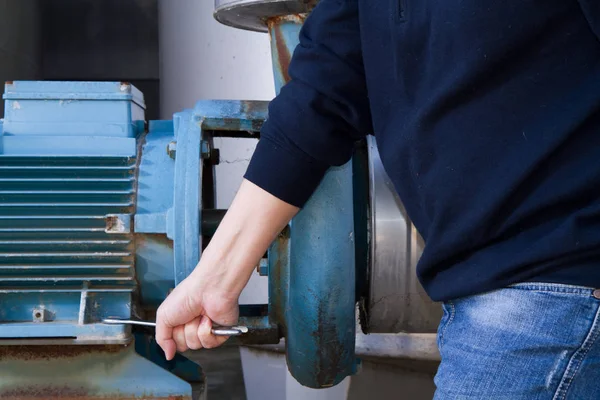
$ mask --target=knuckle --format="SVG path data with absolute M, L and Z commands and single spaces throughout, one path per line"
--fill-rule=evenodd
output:
M 204 345 L 204 348 L 208 349 L 212 349 L 218 346 L 211 342 L 209 342 Z
M 202 345 L 198 342 L 194 342 L 192 343 L 188 343 L 188 345 L 189 349 L 196 350 L 201 349 L 202 347 Z
M 194 349 L 195 350 L 200 348 L 201 347 L 201 343 L 198 337 L 195 333 L 196 332 L 186 332 L 186 337 L 185 337 L 187 345 L 190 349 Z

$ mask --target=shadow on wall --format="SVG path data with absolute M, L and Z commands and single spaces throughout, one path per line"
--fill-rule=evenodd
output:
M 39 0 L 0 0 L 0 79 L 2 83 L 9 80 L 41 79 L 41 43 L 40 14 Z M 0 118 L 4 116 L 3 101 L 0 110 Z
M 159 119 L 159 75 L 158 12 L 157 0 L 51 0 L 0 0 L 0 80 L 93 80 L 129 81 L 145 93 L 147 108 L 147 118 Z

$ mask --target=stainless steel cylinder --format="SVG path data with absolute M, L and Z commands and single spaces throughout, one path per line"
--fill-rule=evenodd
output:
M 400 332 L 419 333 L 435 333 L 441 317 L 441 306 L 431 301 L 417 279 L 416 266 L 424 247 L 424 241 L 409 218 L 395 189 L 381 162 L 375 139 L 370 136 L 368 143 L 370 222 L 370 245 L 368 294 L 366 316 L 369 333 L 396 333 Z

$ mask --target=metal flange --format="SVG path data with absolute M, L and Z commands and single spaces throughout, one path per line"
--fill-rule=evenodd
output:
M 267 21 L 271 18 L 289 15 L 308 13 L 316 4 L 319 0 L 215 0 L 215 5 L 214 18 L 219 22 L 225 25 L 241 29 L 259 32 L 268 32 L 267 25 Z

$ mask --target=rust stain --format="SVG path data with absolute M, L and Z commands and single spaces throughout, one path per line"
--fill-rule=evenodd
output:
M 287 308 L 288 284 L 287 279 L 289 275 L 288 267 L 290 231 L 290 228 L 288 224 L 278 236 L 276 246 L 270 248 L 276 253 L 272 255 L 274 258 L 274 269 L 269 271 L 270 277 L 269 279 L 273 282 L 271 307 L 273 308 L 273 316 L 274 320 L 280 327 L 284 336 L 287 336 L 287 327 L 285 321 L 285 317 Z
M 279 327 L 269 320 L 265 326 L 265 317 L 240 317 L 239 322 L 240 324 L 248 327 L 250 332 L 246 335 L 242 335 L 237 337 L 231 337 L 227 342 L 233 345 L 245 345 L 268 344 L 275 344 L 279 343 L 282 336 Z
M 266 108 L 263 102 L 242 100 L 241 105 L 242 113 L 250 116 L 259 113 L 265 112 Z
M 162 396 L 144 395 L 135 397 L 118 395 L 90 395 L 86 393 L 85 388 L 56 387 L 52 386 L 40 386 L 32 388 L 16 388 L 0 392 L 0 398 L 4 400 L 39 400 L 43 399 L 50 400 L 136 400 L 191 400 L 191 396 Z
M 317 381 L 321 387 L 328 387 L 334 385 L 339 374 L 345 370 L 345 360 L 347 359 L 349 350 L 341 343 L 339 338 L 343 336 L 339 330 L 339 327 L 334 316 L 328 310 L 329 306 L 339 295 L 334 291 L 326 294 L 325 298 L 319 302 L 319 308 L 317 312 L 317 330 L 311 334 L 315 342 L 317 351 L 316 358 L 317 365 L 315 365 Z
M 299 24 L 303 24 L 307 16 L 306 14 L 289 14 L 287 15 L 275 16 L 268 19 L 267 22 L 268 27 L 270 28 L 274 25 L 279 25 L 286 22 L 291 22 Z
M 260 132 L 262 128 L 264 121 L 260 120 L 252 120 L 252 128 L 253 132 Z
M 39 397 L 25 396 L 10 396 L 6 397 L 2 394 L 0 394 L 0 398 L 4 400 L 39 400 L 43 399 L 48 400 L 113 400 L 192 400 L 192 398 L 188 396 L 180 396 L 158 397 L 152 396 L 132 397 L 112 396 L 108 397 L 104 396 L 86 396 L 78 397 L 66 396 L 48 397 L 48 395 L 40 395 Z
M 277 49 L 278 63 L 279 68 L 283 78 L 283 83 L 288 83 L 291 79 L 289 73 L 289 66 L 291 62 L 291 54 L 288 48 L 285 43 L 281 30 L 276 27 L 274 33 L 275 45 Z
M 240 130 L 241 124 L 240 120 L 236 118 L 224 118 L 222 119 L 224 124 L 228 129 L 235 130 Z
M 84 387 L 55 386 L 39 385 L 31 385 L 33 386 L 21 387 L 17 387 L 6 389 L 0 392 L 0 398 L 4 399 L 8 398 L 15 399 L 42 399 L 61 398 L 80 399 L 87 398 L 88 390 Z
M 144 233 L 142 234 L 136 234 L 135 236 L 137 245 L 142 245 L 148 242 L 154 242 L 172 249 L 173 247 L 173 241 L 163 234 Z
M 306 17 L 302 14 L 293 14 L 291 15 L 279 16 L 273 17 L 267 20 L 267 25 L 273 42 L 273 46 L 277 49 L 277 58 L 278 56 L 277 64 L 282 75 L 285 84 L 291 80 L 288 71 L 292 56 L 291 51 L 287 44 L 281 28 L 282 24 L 291 22 L 292 23 L 303 24 Z
M 40 346 L 16 345 L 14 346 L 0 346 L 0 360 L 14 359 L 25 360 L 52 360 L 68 358 L 74 358 L 85 354 L 112 353 L 116 353 L 122 351 L 127 345 L 59 345 Z

